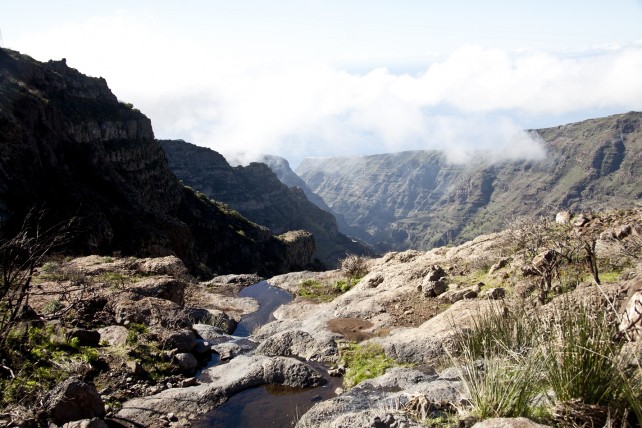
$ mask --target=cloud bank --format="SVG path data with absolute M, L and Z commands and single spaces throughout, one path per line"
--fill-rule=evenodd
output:
M 642 109 L 642 43 L 625 46 L 610 46 L 573 54 L 536 51 L 511 51 L 466 45 L 435 60 L 418 73 L 394 73 L 385 68 L 374 68 L 365 73 L 345 71 L 324 60 L 291 61 L 284 57 L 258 60 L 242 52 L 235 52 L 223 42 L 213 45 L 183 40 L 154 30 L 152 26 L 139 22 L 134 23 L 126 16 L 117 16 L 73 26 L 61 27 L 53 33 L 37 34 L 21 43 L 30 54 L 66 57 L 71 65 L 88 74 L 103 75 L 119 98 L 133 103 L 151 118 L 158 138 L 181 138 L 223 153 L 274 154 L 286 157 L 295 165 L 306 156 L 346 156 L 419 149 L 441 149 L 454 162 L 464 162 L 480 150 L 494 155 L 496 159 L 541 158 L 544 154 L 541 143 L 522 130 L 542 119 L 597 110 L 617 112 Z

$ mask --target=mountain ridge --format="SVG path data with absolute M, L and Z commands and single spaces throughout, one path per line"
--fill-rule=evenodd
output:
M 615 205 L 626 208 L 642 197 L 642 184 L 638 172 L 642 166 L 642 113 L 631 112 L 533 131 L 541 137 L 548 156 L 541 161 L 527 160 L 490 163 L 482 160 L 462 165 L 448 163 L 443 153 L 436 151 L 412 151 L 352 158 L 310 158 L 303 161 L 295 171 L 314 192 L 320 195 L 332 210 L 342 215 L 350 227 L 350 233 L 381 250 L 427 249 L 436 246 L 470 239 L 479 234 L 495 231 L 506 225 L 513 216 L 542 214 L 561 209 L 582 210 L 587 205 Z

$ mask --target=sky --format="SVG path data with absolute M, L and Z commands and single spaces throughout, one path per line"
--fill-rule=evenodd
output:
M 0 0 L 0 29 L 3 45 L 42 60 L 66 58 L 68 65 L 88 75 L 104 77 L 119 100 L 132 103 L 150 118 L 157 138 L 178 138 L 217 150 L 232 159 L 232 154 L 244 153 L 243 162 L 260 153 L 286 157 L 294 168 L 304 157 L 351 156 L 420 149 L 443 149 L 452 162 L 465 162 L 484 152 L 496 159 L 541 158 L 546 155 L 537 136 L 524 130 L 558 125 L 642 108 L 642 0 L 564 0 L 483 1 L 389 0 L 239 0 L 235 1 L 205 0 L 82 0 Z

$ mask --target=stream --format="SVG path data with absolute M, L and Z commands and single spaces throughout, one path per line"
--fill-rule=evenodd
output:
M 244 428 L 269 427 L 292 427 L 301 416 L 317 402 L 334 397 L 336 388 L 341 386 L 341 379 L 332 377 L 327 374 L 327 368 L 319 363 L 308 363 L 325 377 L 328 382 L 318 387 L 305 389 L 295 388 L 279 385 L 265 385 L 248 389 L 240 392 L 231 397 L 226 403 L 192 421 L 192 426 L 203 428 L 207 427 Z M 250 297 L 256 299 L 260 305 L 258 310 L 243 317 L 232 335 L 239 337 L 247 337 L 257 328 L 275 319 L 272 314 L 278 307 L 291 301 L 292 297 L 288 292 L 270 285 L 265 281 L 260 282 L 245 288 L 239 293 L 239 297 Z M 218 359 L 213 359 L 209 366 L 218 364 Z

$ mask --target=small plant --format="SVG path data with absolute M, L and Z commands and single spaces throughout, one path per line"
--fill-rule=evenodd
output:
M 140 336 L 148 332 L 147 326 L 143 324 L 131 323 L 128 327 L 128 334 L 126 342 L 127 344 L 132 346 L 138 343 Z
M 369 258 L 354 254 L 350 254 L 340 261 L 340 269 L 346 278 L 350 279 L 354 279 L 361 278 L 368 273 L 368 266 Z
M 352 344 L 341 351 L 340 361 L 346 368 L 346 372 L 344 376 L 344 384 L 348 389 L 367 379 L 374 378 L 383 374 L 389 368 L 394 367 L 399 365 L 396 361 L 386 356 L 381 346 L 372 342 L 367 344 Z

